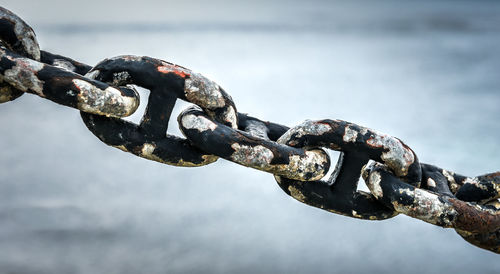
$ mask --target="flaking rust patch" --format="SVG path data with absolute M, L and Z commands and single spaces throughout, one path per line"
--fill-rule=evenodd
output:
M 369 175 L 367 185 L 372 193 L 376 198 L 380 198 L 383 197 L 383 191 L 380 184 L 381 182 L 381 175 L 380 173 L 376 171 L 372 171 Z
M 30 90 L 42 97 L 44 97 L 43 90 L 43 84 L 44 82 L 39 79 L 36 74 L 39 71 L 44 68 L 44 64 L 38 62 L 27 58 L 14 58 L 15 65 L 10 69 L 4 71 L 3 76 L 0 74 L 0 78 L 14 87 L 25 92 Z
M 268 130 L 266 126 L 263 122 L 250 120 L 249 122 L 248 120 L 248 124 L 245 129 L 245 132 L 255 137 L 260 138 L 265 140 L 269 140 L 268 134 Z
M 261 145 L 254 146 L 242 145 L 238 143 L 234 143 L 230 146 L 235 150 L 230 157 L 233 161 L 248 167 L 254 168 L 291 179 L 303 181 L 309 181 L 318 180 L 325 176 L 328 170 L 327 163 L 329 163 L 328 155 L 324 151 L 320 150 L 305 151 L 304 156 L 296 155 L 289 156 L 288 164 L 270 164 L 274 156 L 273 152 L 268 148 Z
M 181 122 L 182 126 L 187 129 L 194 129 L 200 132 L 206 131 L 209 130 L 213 131 L 217 128 L 217 124 L 216 124 L 210 120 L 205 117 L 192 114 L 190 114 L 182 117 Z
M 187 100 L 202 107 L 210 109 L 223 108 L 226 104 L 223 94 L 221 93 L 220 88 L 216 83 L 206 78 L 198 73 L 192 73 L 190 77 L 185 80 L 185 85 L 184 90 Z
M 358 135 L 358 132 L 350 127 L 351 126 L 347 126 L 346 125 L 345 130 L 343 137 L 343 141 L 347 143 L 348 142 L 355 142 Z
M 293 155 L 289 157 L 289 165 L 278 165 L 276 171 L 285 176 L 289 178 L 304 181 L 311 181 L 318 180 L 324 177 L 328 171 L 327 163 L 329 163 L 329 158 L 326 152 L 320 149 L 305 151 L 305 157 L 301 157 L 298 155 Z
M 4 8 L 0 7 L 0 16 L 5 20 L 7 20 L 14 24 L 14 32 L 18 40 L 22 43 L 24 50 L 36 60 L 40 60 L 40 52 L 38 43 L 36 39 L 36 36 L 33 30 L 20 18 L 16 15 L 10 11 Z
M 367 144 L 373 147 L 378 148 L 383 148 L 384 152 L 382 153 L 381 158 L 394 172 L 398 177 L 402 177 L 407 176 L 410 165 L 414 163 L 415 159 L 413 152 L 410 149 L 403 145 L 403 143 L 397 139 L 393 137 L 388 135 L 375 133 L 371 138 L 366 141 Z
M 233 160 L 243 165 L 252 167 L 260 169 L 265 169 L 270 167 L 270 163 L 274 157 L 273 152 L 269 149 L 261 145 L 258 145 L 254 147 L 246 145 L 242 145 L 235 143 L 230 146 L 234 151 L 230 157 Z
M 320 136 L 332 130 L 332 127 L 329 125 L 324 123 L 320 123 L 316 121 L 307 120 L 299 125 L 290 129 L 283 134 L 277 141 L 278 143 L 283 144 L 292 145 L 292 146 L 297 144 L 295 140 L 304 136 L 309 135 Z M 291 138 L 294 137 L 295 139 Z
M 139 104 L 138 100 L 134 97 L 127 97 L 122 95 L 120 90 L 110 86 L 103 90 L 84 80 L 78 79 L 73 79 L 72 82 L 79 91 L 77 96 L 78 104 L 78 108 L 83 111 L 90 113 L 120 118 L 132 114 L 137 108 Z
M 404 205 L 400 204 L 395 201 L 393 203 L 395 209 L 399 212 L 419 219 L 429 223 L 445 227 L 451 227 L 453 224 L 453 220 L 457 213 L 451 205 L 440 200 L 438 195 L 429 192 L 425 190 L 415 188 L 414 190 L 408 189 L 399 189 L 400 194 L 404 194 L 414 199 L 413 205 Z

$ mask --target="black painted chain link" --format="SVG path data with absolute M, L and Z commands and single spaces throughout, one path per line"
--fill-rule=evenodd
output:
M 261 120 L 238 112 L 232 99 L 219 85 L 199 74 L 183 67 L 154 58 L 135 56 L 121 56 L 105 60 L 92 67 L 66 57 L 40 50 L 33 30 L 20 18 L 4 8 L 0 8 L 0 103 L 11 101 L 27 92 L 79 110 L 86 126 L 93 134 L 106 144 L 147 159 L 171 165 L 191 167 L 211 164 L 220 157 L 241 165 L 272 173 L 284 192 L 303 203 L 345 216 L 370 220 L 383 220 L 401 213 L 441 227 L 454 228 L 467 242 L 500 254 L 500 172 L 474 177 L 466 177 L 431 165 L 420 163 L 414 151 L 397 138 L 351 123 L 339 120 L 306 121 L 293 128 Z M 172 110 L 177 98 L 196 105 L 183 111 L 178 118 L 180 128 L 186 139 L 166 134 Z M 120 119 L 134 113 L 139 104 L 139 96 L 132 85 L 142 86 L 150 91 L 147 109 L 139 125 Z M 341 152 L 334 171 L 327 180 L 322 181 L 329 169 L 330 160 L 323 147 Z M 361 174 L 371 192 L 357 191 L 357 185 Z

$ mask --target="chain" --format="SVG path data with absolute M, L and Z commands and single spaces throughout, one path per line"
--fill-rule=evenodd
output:
M 500 254 L 500 172 L 474 177 L 466 177 L 428 164 L 420 163 L 415 152 L 399 139 L 355 124 L 340 120 L 306 121 L 292 128 L 258 119 L 238 112 L 232 99 L 219 85 L 200 74 L 183 67 L 151 57 L 123 56 L 106 59 L 93 67 L 62 56 L 40 50 L 35 34 L 30 26 L 10 11 L 0 7 L 0 103 L 11 101 L 26 93 L 31 93 L 59 104 L 78 109 L 87 128 L 104 143 L 143 158 L 175 166 L 193 167 L 211 164 L 220 157 L 238 164 L 271 173 L 284 192 L 302 203 L 345 216 L 369 220 L 383 220 L 402 214 L 442 227 L 455 229 L 458 234 L 474 245 Z M 179 115 L 178 123 L 185 138 L 166 134 L 171 113 L 177 98 L 194 104 Z M 133 85 L 148 89 L 150 93 L 146 110 L 139 125 L 120 119 L 134 113 L 139 104 L 139 96 Z M 325 180 L 321 180 L 329 170 L 330 160 L 325 148 L 341 152 L 333 173 Z M 356 190 L 360 176 L 365 180 L 370 192 Z

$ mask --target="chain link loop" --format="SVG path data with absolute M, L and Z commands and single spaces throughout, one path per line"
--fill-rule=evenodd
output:
M 200 166 L 212 163 L 220 157 L 245 166 L 272 173 L 284 192 L 303 203 L 345 216 L 370 220 L 381 220 L 404 214 L 441 227 L 452 228 L 469 243 L 500 254 L 500 172 L 470 178 L 431 165 L 420 163 L 414 151 L 397 138 L 349 122 L 338 120 L 307 121 L 293 128 L 261 120 L 238 112 L 232 98 L 216 83 L 186 68 L 151 57 L 126 55 L 104 60 L 93 67 L 59 55 L 40 50 L 34 31 L 20 18 L 4 8 L 0 8 L 0 103 L 14 100 L 26 92 L 81 111 L 81 116 L 88 129 L 106 144 L 147 159 L 175 166 Z M 184 110 L 178 117 L 179 126 L 186 139 L 167 134 L 168 122 L 177 98 L 197 105 Z M 137 85 L 148 89 L 150 93 L 146 111 L 139 125 L 120 119 L 135 112 L 139 104 L 139 96 L 132 85 Z M 328 179 L 321 180 L 329 170 L 330 160 L 323 147 L 341 152 L 334 171 Z M 369 187 L 370 193 L 356 190 L 361 176 Z

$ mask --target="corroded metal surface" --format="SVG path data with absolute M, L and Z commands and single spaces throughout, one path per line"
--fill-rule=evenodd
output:
M 455 229 L 458 234 L 471 244 L 500 254 L 500 172 L 474 177 L 467 177 L 432 165 L 420 163 L 414 151 L 396 137 L 379 133 L 371 129 L 341 120 L 306 121 L 293 128 L 255 118 L 238 112 L 232 99 L 219 85 L 200 74 L 183 67 L 151 57 L 126 55 L 107 59 L 93 67 L 66 57 L 40 50 L 34 31 L 20 18 L 4 8 L 0 8 L 0 103 L 13 100 L 27 92 L 63 105 L 79 109 L 83 120 L 88 129 L 103 142 L 118 149 L 151 160 L 171 165 L 192 167 L 210 164 L 221 157 L 239 164 L 272 173 L 282 190 L 288 195 L 305 204 L 349 217 L 370 220 L 381 220 L 404 214 L 438 226 Z M 186 139 L 167 134 L 168 122 L 177 98 L 197 105 L 182 112 L 177 120 Z M 133 113 L 139 104 L 139 96 L 131 84 L 149 89 L 150 93 L 146 110 L 139 125 L 120 119 Z M 321 180 L 329 170 L 330 160 L 324 148 L 341 151 L 333 173 L 325 180 Z M 356 190 L 361 175 L 371 192 Z
M 212 81 L 183 67 L 154 58 L 128 55 L 104 60 L 87 73 L 87 77 L 115 85 L 125 85 L 134 84 L 149 89 L 150 93 L 146 111 L 139 126 L 123 120 L 103 117 L 82 112 L 82 117 L 88 129 L 94 133 L 99 139 L 105 143 L 144 158 L 175 166 L 184 166 L 189 167 L 205 165 L 216 161 L 217 157 L 192 146 L 190 142 L 184 139 L 166 134 L 171 113 L 177 99 L 184 100 L 196 104 L 222 125 L 227 125 L 231 128 L 237 128 L 236 108 L 231 98 L 225 91 Z M 196 119 L 188 122 L 189 127 L 204 125 L 213 129 L 216 127 L 214 123 L 208 124 Z
M 487 249 L 494 250 L 498 250 L 498 238 L 500 231 L 500 210 L 493 205 L 463 201 L 458 199 L 447 191 L 442 191 L 438 192 L 415 187 L 404 182 L 391 171 L 388 166 L 378 163 L 372 163 L 363 169 L 363 176 L 370 190 L 376 198 L 388 207 L 392 208 L 399 213 L 422 220 L 429 223 L 443 227 L 456 229 L 459 234 L 467 238 L 469 242 L 481 247 L 487 246 Z M 440 179 L 428 177 L 423 179 L 436 181 Z M 496 243 L 495 245 L 491 246 L 492 243 Z
M 323 178 L 328 171 L 330 161 L 328 155 L 322 149 L 311 149 L 295 148 L 288 146 L 269 140 L 264 123 L 250 122 L 245 128 L 251 132 L 240 131 L 211 120 L 209 116 L 199 109 L 195 108 L 189 108 L 179 115 L 178 119 L 181 130 L 186 137 L 202 150 L 239 164 L 275 174 L 299 180 L 317 180 Z
M 39 62 L 29 58 L 18 55 L 6 49 L 0 49 L 0 81 L 7 83 L 12 87 L 24 92 L 31 93 L 50 100 L 60 104 L 76 108 L 91 113 L 113 117 L 122 117 L 131 115 L 139 105 L 139 98 L 137 92 L 131 88 L 123 87 L 116 87 L 84 77 L 69 70 Z
M 27 57 L 36 60 L 40 60 L 40 49 L 34 32 L 30 26 L 25 23 L 22 19 L 8 10 L 0 6 L 0 46 Z M 24 94 L 23 90 L 16 89 L 6 82 L 0 79 L 0 103 L 2 103 L 14 100 Z
M 405 144 L 397 138 L 354 124 L 345 121 L 325 119 L 326 120 L 313 121 L 307 120 L 301 124 L 287 131 L 277 142 L 296 147 L 304 147 L 313 146 L 326 147 L 336 150 L 361 154 L 367 158 L 384 163 L 388 166 L 399 176 L 403 178 L 412 185 L 419 186 L 421 179 L 421 168 L 417 157 L 413 151 Z

